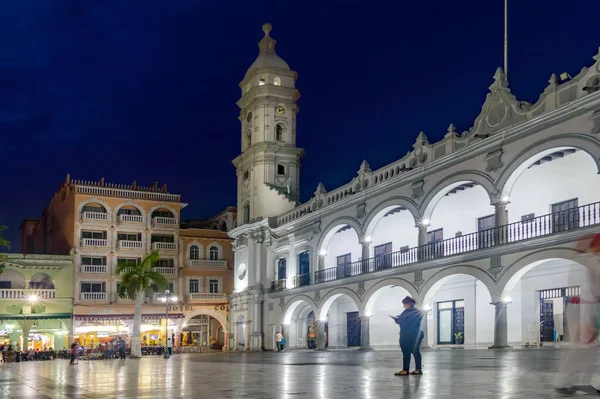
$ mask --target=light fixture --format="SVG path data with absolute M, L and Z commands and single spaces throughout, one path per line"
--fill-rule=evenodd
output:
M 366 312 L 364 316 L 368 318 L 372 317 L 374 315 L 370 312 Z
M 427 304 L 423 306 L 423 310 L 427 312 L 431 310 L 431 306 Z
M 508 296 L 504 297 L 502 297 L 502 302 L 506 304 L 510 303 L 512 302 L 512 298 Z
M 163 302 L 166 302 L 167 300 L 167 298 L 163 296 L 164 297 L 162 297 L 159 299 Z
M 426 218 L 422 220 L 422 225 L 425 226 L 429 226 L 430 224 L 430 220 Z
M 502 198 L 502 202 L 506 203 L 510 202 L 510 197 L 508 196 L 503 196 Z
M 365 242 L 369 243 L 372 242 L 372 237 L 370 236 L 366 236 L 365 238 Z
M 28 299 L 29 302 L 33 302 L 33 303 L 38 301 L 38 296 L 34 294 L 33 294 L 29 296 Z
M 322 322 L 326 322 L 327 320 L 327 315 L 325 314 L 326 315 L 321 315 L 319 319 Z
M 178 299 L 178 297 L 177 296 L 173 296 L 170 298 L 172 302 L 176 302 Z
M 319 253 L 321 256 L 325 256 L 327 255 L 327 251 L 325 249 L 321 249 Z

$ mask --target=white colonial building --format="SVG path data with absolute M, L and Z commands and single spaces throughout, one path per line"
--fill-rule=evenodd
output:
M 451 124 L 443 140 L 431 144 L 422 132 L 404 158 L 373 171 L 365 160 L 349 183 L 328 192 L 320 183 L 309 202 L 298 204 L 300 162 L 304 151 L 296 146 L 297 76 L 278 55 L 267 23 L 257 59 L 240 84 L 242 96 L 239 102 L 243 153 L 234 161 L 238 174 L 238 227 L 228 233 L 235 241 L 235 293 L 231 300 L 231 329 L 233 346 L 242 349 L 274 349 L 274 332 L 282 330 L 291 348 L 390 347 L 398 345 L 398 328 L 386 315 L 401 313 L 401 298 L 410 294 L 427 313 L 426 345 L 504 346 L 560 340 L 564 333 L 563 313 L 567 297 L 577 295 L 585 280 L 586 257 L 579 255 L 587 237 L 600 231 L 600 53 L 594 57 L 595 64 L 574 77 L 553 75 L 536 104 L 518 101 L 511 92 L 502 69 L 497 70 L 479 116 L 470 130 L 459 134 Z

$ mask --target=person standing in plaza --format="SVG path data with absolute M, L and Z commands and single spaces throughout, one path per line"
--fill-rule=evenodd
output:
M 576 256 L 575 260 L 579 263 L 586 266 L 584 282 L 580 287 L 580 295 L 571 297 L 564 310 L 566 321 L 566 344 L 561 351 L 561 359 L 558 375 L 555 382 L 555 389 L 558 393 L 572 395 L 577 393 L 576 385 L 589 385 L 591 380 L 591 384 L 600 394 L 600 376 L 594 374 L 595 365 L 598 354 L 596 343 L 600 329 L 600 235 L 596 235 L 591 238 L 583 239 L 580 246 L 581 253 Z
M 282 349 L 281 343 L 283 339 L 283 335 L 278 330 L 275 335 L 275 340 L 276 344 L 277 352 L 280 352 Z
M 163 354 L 163 347 L 162 342 L 160 339 L 158 342 L 158 354 L 159 356 Z
M 125 342 L 122 337 L 118 340 L 117 344 L 119 353 L 119 359 L 123 359 L 123 361 L 126 357 L 126 353 Z
M 400 337 L 399 342 L 403 357 L 403 367 L 401 371 L 394 374 L 400 376 L 405 376 L 410 374 L 415 375 L 422 375 L 422 360 L 420 350 L 420 346 L 424 336 L 421 327 L 423 316 L 421 311 L 415 308 L 416 301 L 412 297 L 408 296 L 403 299 L 402 303 L 405 310 L 399 316 L 389 316 L 400 326 Z M 413 372 L 409 372 L 411 358 L 411 354 L 414 358 L 416 367 Z
M 71 345 L 70 352 L 70 361 L 69 365 L 74 365 L 75 360 L 76 356 L 77 349 L 77 345 L 78 344 L 74 343 Z
M 21 360 L 21 347 L 19 343 L 17 343 L 15 351 L 16 356 L 16 360 L 15 360 L 18 364 Z
M 168 353 L 169 353 L 169 356 L 173 355 L 172 354 L 172 343 L 171 338 L 168 338 L 167 341 L 166 345 Z

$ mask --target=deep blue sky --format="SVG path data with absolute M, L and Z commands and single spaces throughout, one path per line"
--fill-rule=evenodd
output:
M 137 0 L 35 0 L 3 2 L 0 6 L 0 136 L 2 191 L 0 198 L 0 224 L 8 224 L 14 252 L 20 249 L 18 226 L 23 218 L 38 216 L 68 172 L 75 178 L 95 180 L 103 176 L 110 182 L 148 184 L 157 179 L 189 203 L 183 217 L 209 216 L 236 202 L 236 177 L 231 161 L 240 151 L 240 130 L 236 102 L 241 94 L 237 85 L 257 55 L 262 23 L 271 22 L 278 53 L 299 74 L 298 87 L 301 93 L 297 140 L 306 151 L 301 180 L 302 201 L 308 200 L 321 180 L 329 190 L 348 182 L 366 158 L 374 169 L 401 157 L 409 150 L 420 129 L 433 141 L 441 139 L 451 121 L 460 132 L 469 128 L 480 110 L 497 65 L 502 66 L 503 0 L 438 1 L 306 0 L 301 1 Z M 577 74 L 582 67 L 591 65 L 600 43 L 597 24 L 600 7 L 597 0 L 511 0 L 509 82 L 517 98 L 535 103 L 552 72 Z

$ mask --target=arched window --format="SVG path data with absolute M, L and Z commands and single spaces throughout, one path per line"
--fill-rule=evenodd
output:
M 219 260 L 219 251 L 217 247 L 215 246 L 211 246 L 209 249 L 209 259 L 212 260 Z
M 247 145 L 247 147 L 250 147 L 252 144 L 252 134 L 249 132 L 246 137 Z
M 227 227 L 227 223 L 224 221 L 223 221 L 220 228 L 221 231 L 226 232 L 228 231 Z
M 278 124 L 277 126 L 276 124 L 276 140 L 279 141 L 283 141 L 283 129 L 282 125 Z
M 266 83 L 264 78 L 260 78 L 259 81 L 259 86 L 262 86 L 266 84 L 264 83 Z
M 275 86 L 279 86 L 281 85 L 281 81 L 279 77 L 274 77 L 273 83 Z
M 198 246 L 196 245 L 192 245 L 190 248 L 190 252 L 189 256 L 190 260 L 199 260 L 200 258 L 200 251 Z

